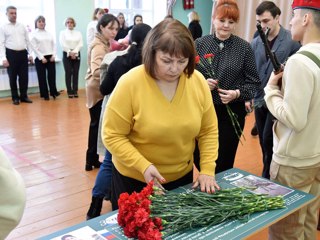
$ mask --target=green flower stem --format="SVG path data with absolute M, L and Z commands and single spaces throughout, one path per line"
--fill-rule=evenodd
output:
M 160 217 L 165 224 L 163 224 L 164 230 L 163 235 L 167 236 L 173 233 L 188 229 L 211 226 L 218 224 L 229 219 L 237 219 L 241 221 L 247 221 L 251 213 L 281 208 L 285 208 L 283 196 L 272 197 L 262 194 L 254 194 L 250 193 L 244 188 L 232 188 L 230 189 L 223 189 L 218 191 L 213 194 L 209 194 L 198 191 L 193 191 L 186 193 L 167 192 L 163 195 L 157 195 L 151 196 L 152 205 L 151 206 L 151 217 Z
M 232 123 L 233 127 L 238 138 L 241 144 L 243 145 L 242 141 L 241 140 L 241 135 L 245 141 L 246 141 L 245 137 L 243 133 L 243 130 L 242 130 L 237 118 L 239 117 L 232 111 L 232 110 L 228 104 L 226 104 L 227 111 Z

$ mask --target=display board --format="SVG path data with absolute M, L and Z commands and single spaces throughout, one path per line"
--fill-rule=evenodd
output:
M 176 233 L 165 238 L 167 240 L 200 240 L 243 239 L 267 227 L 306 205 L 315 199 L 313 195 L 278 184 L 266 179 L 236 168 L 223 172 L 216 175 L 216 180 L 221 188 L 244 187 L 249 188 L 252 193 L 266 194 L 274 196 L 280 195 L 284 196 L 286 208 L 261 212 L 251 214 L 247 222 L 242 222 L 238 220 L 230 220 L 214 226 L 195 229 L 189 231 Z M 40 238 L 38 240 L 61 240 L 66 235 L 71 235 L 79 239 L 92 240 L 115 239 L 128 239 L 124 235 L 122 230 L 117 223 L 117 211 L 115 211 L 81 223 Z M 174 190 L 174 191 L 179 192 L 185 191 L 185 189 L 191 189 L 191 184 Z

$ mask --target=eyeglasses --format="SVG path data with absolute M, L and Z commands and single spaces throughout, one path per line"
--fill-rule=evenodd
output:
M 74 22 L 72 21 L 68 21 L 65 23 L 69 24 L 70 23 L 74 24 Z

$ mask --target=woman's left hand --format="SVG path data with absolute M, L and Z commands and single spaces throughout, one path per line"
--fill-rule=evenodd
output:
M 220 97 L 223 104 L 227 104 L 233 100 L 237 98 L 237 94 L 235 90 L 226 90 L 219 88 L 218 91 Z
M 200 187 L 201 192 L 214 193 L 216 189 L 219 190 L 220 190 L 220 188 L 218 184 L 216 182 L 214 176 L 211 176 L 203 174 L 199 174 L 198 178 L 196 180 L 193 184 L 192 188 L 195 188 Z

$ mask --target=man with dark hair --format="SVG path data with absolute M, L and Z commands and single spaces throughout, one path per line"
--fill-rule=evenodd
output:
M 269 239 L 283 240 L 284 239 L 301 239 L 310 240 L 317 239 L 317 224 L 320 205 L 320 143 L 319 139 L 320 129 L 319 120 L 320 114 L 319 110 L 320 100 L 320 0 L 294 0 L 292 6 L 293 12 L 293 16 L 290 22 L 291 27 L 292 39 L 301 42 L 302 46 L 298 52 L 289 58 L 284 68 L 283 72 L 276 75 L 272 74 L 265 89 L 265 100 L 268 108 L 277 120 L 274 125 L 274 141 L 272 162 L 270 168 L 270 179 L 278 182 L 311 194 L 315 196 L 315 200 L 309 204 L 273 225 L 269 228 Z M 282 81 L 282 87 L 279 87 L 279 81 Z
M 9 22 L 4 24 L 0 29 L 0 59 L 3 66 L 7 68 L 10 84 L 12 99 L 14 105 L 19 105 L 20 101 L 27 103 L 32 103 L 27 94 L 28 84 L 28 50 L 30 54 L 31 49 L 37 53 L 36 49 L 32 48 L 26 28 L 23 24 L 16 22 L 17 14 L 17 10 L 15 6 L 10 6 L 6 8 L 6 13 Z M 18 93 L 17 76 L 19 81 L 20 97 Z M 30 56 L 30 61 L 32 61 L 32 57 Z
M 257 68 L 261 82 L 260 86 L 254 97 L 255 115 L 256 123 L 259 135 L 259 140 L 262 151 L 263 159 L 263 169 L 262 176 L 269 179 L 270 177 L 269 171 L 272 158 L 273 139 L 272 128 L 274 118 L 266 106 L 264 99 L 264 89 L 273 70 L 273 66 L 266 53 L 264 45 L 260 36 L 258 35 L 253 40 L 251 44 L 254 51 Z M 299 43 L 292 40 L 290 32 L 282 27 L 279 23 L 279 17 L 281 13 L 280 9 L 271 1 L 263 1 L 256 9 L 256 20 L 260 23 L 263 30 L 265 31 L 269 28 L 269 32 L 267 38 L 270 49 L 274 52 L 280 63 L 282 63 L 286 61 L 288 57 L 295 53 L 300 47 Z

